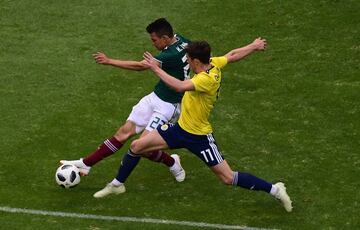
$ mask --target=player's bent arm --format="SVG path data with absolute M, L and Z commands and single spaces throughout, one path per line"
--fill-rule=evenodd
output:
M 226 54 L 225 55 L 229 63 L 238 61 L 242 59 L 256 51 L 263 50 L 265 50 L 266 46 L 266 40 L 261 38 L 257 38 L 251 43 L 243 47 L 231 50 L 231 51 Z
M 177 92 L 180 92 L 191 91 L 195 90 L 195 87 L 191 80 L 186 80 L 182 81 L 170 75 L 160 68 L 160 64 L 159 63 L 149 52 L 145 52 L 144 55 L 144 59 L 147 66 L 166 84 Z
M 182 81 L 168 74 L 163 70 L 159 67 L 154 67 L 156 68 L 152 68 L 153 72 L 163 81 L 170 87 L 174 89 L 176 92 L 180 92 L 191 91 L 195 90 L 195 87 L 191 80 L 186 80 Z

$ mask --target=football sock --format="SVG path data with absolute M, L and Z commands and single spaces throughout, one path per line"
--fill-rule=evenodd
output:
M 123 143 L 119 142 L 115 137 L 111 137 L 110 139 L 105 140 L 103 144 L 99 146 L 97 150 L 89 155 L 87 157 L 83 158 L 83 163 L 88 166 L 92 166 L 103 159 L 111 155 L 120 149 L 123 145 Z
M 270 194 L 274 196 L 278 193 L 278 188 L 276 186 L 272 185 L 272 187 L 270 191 Z
M 119 182 L 116 178 L 114 178 L 111 183 L 113 185 L 117 187 L 118 187 L 124 183 Z
M 151 155 L 147 158 L 150 160 L 156 162 L 163 163 L 169 167 L 173 166 L 175 162 L 174 158 L 173 158 L 167 153 L 163 151 L 159 150 L 151 152 Z
M 270 193 L 270 192 L 272 188 L 272 184 L 265 181 L 264 180 L 257 177 L 248 173 L 236 172 L 234 172 L 233 185 L 236 186 L 240 186 L 240 187 L 252 190 L 259 190 L 264 191 L 268 193 Z
M 128 177 L 131 173 L 138 163 L 141 157 L 132 153 L 130 149 L 129 149 L 127 153 L 128 154 L 125 154 L 122 160 L 121 165 L 118 171 L 118 173 L 116 177 L 116 180 L 121 183 L 124 183 Z

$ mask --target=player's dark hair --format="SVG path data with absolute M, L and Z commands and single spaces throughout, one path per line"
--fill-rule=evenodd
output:
M 195 58 L 199 60 L 204 64 L 209 64 L 210 58 L 211 48 L 207 41 L 195 41 L 186 46 L 185 50 L 190 58 L 192 59 L 196 59 Z
M 157 36 L 161 37 L 165 35 L 166 35 L 170 38 L 172 38 L 174 36 L 173 31 L 173 29 L 170 23 L 164 18 L 160 18 L 151 23 L 146 27 L 146 31 L 150 34 L 151 33 L 156 33 Z

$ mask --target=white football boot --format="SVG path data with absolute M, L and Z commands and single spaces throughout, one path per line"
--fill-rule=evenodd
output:
M 84 164 L 83 162 L 83 158 L 79 159 L 81 160 L 70 160 L 72 161 L 64 160 L 60 160 L 60 164 L 64 165 L 65 164 L 70 164 L 76 166 L 79 170 L 81 176 L 87 176 L 89 174 L 91 167 Z
M 126 191 L 124 184 L 119 185 L 121 186 L 116 186 L 111 183 L 109 183 L 101 190 L 100 190 L 93 195 L 96 198 L 102 198 L 111 194 L 115 194 L 115 195 L 123 193 Z
M 182 167 L 180 163 L 180 157 L 176 154 L 172 154 L 171 157 L 174 158 L 175 162 L 174 165 L 169 168 L 171 173 L 172 173 L 176 180 L 176 181 L 181 182 L 185 180 L 185 175 L 186 177 L 185 171 Z
M 284 184 L 285 183 L 279 182 L 274 185 L 277 189 L 277 191 L 275 195 L 276 198 L 281 201 L 282 204 L 287 212 L 291 212 L 293 207 L 292 206 L 292 202 L 286 191 L 286 188 Z

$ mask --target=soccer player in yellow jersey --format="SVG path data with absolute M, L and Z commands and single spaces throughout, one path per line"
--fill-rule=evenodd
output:
M 190 43 L 185 49 L 190 67 L 195 74 L 191 79 L 187 80 L 181 81 L 171 76 L 156 65 L 156 61 L 150 53 L 146 52 L 144 57 L 149 67 L 160 79 L 172 88 L 179 92 L 185 92 L 181 104 L 181 112 L 179 120 L 175 125 L 164 124 L 151 132 L 147 135 L 133 141 L 130 148 L 133 154 L 138 154 L 155 150 L 168 148 L 172 149 L 185 148 L 192 152 L 210 167 L 210 168 L 224 184 L 229 185 L 239 186 L 247 189 L 265 191 L 281 201 L 286 211 L 290 212 L 292 209 L 292 203 L 286 191 L 285 185 L 280 182 L 272 184 L 251 174 L 232 170 L 220 152 L 214 139 L 212 127 L 208 119 L 219 93 L 220 85 L 222 77 L 221 69 L 229 63 L 238 61 L 250 54 L 256 51 L 265 50 L 266 46 L 266 40 L 261 38 L 257 38 L 250 44 L 241 48 L 235 49 L 220 57 L 210 57 L 211 48 L 207 42 L 203 41 Z

